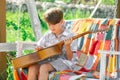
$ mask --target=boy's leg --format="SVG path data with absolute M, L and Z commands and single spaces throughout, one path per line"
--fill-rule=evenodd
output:
M 48 80 L 49 74 L 49 72 L 55 70 L 53 66 L 50 64 L 49 63 L 41 65 L 39 70 L 40 74 L 39 80 Z
M 30 66 L 29 65 L 28 72 L 28 80 L 38 80 L 38 76 L 40 64 L 35 64 Z

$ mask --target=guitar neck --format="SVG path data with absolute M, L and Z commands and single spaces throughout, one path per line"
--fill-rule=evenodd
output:
M 87 34 L 97 33 L 98 32 L 102 32 L 110 29 L 108 28 L 104 28 L 106 29 L 100 29 L 93 31 L 87 31 L 83 33 L 79 34 L 78 34 L 72 37 L 73 41 L 74 40 Z M 64 41 L 62 41 L 54 45 L 58 45 L 60 48 L 61 49 L 64 43 Z
M 86 32 L 73 36 L 72 39 L 74 40 L 87 34 L 91 34 L 93 32 L 89 31 L 86 31 Z

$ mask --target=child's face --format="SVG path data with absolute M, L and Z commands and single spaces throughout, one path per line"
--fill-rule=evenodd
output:
M 56 24 L 52 24 L 48 23 L 48 26 L 51 31 L 56 34 L 59 34 L 63 29 L 62 24 L 63 26 L 63 20 L 60 21 L 60 22 Z

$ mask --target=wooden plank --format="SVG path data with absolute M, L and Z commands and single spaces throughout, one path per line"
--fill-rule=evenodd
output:
M 117 6 L 116 13 L 116 18 L 120 18 L 120 0 L 117 0 L 118 3 L 115 4 L 117 4 L 116 8 Z
M 2 42 L 6 42 L 6 0 L 0 0 L 0 44 Z M 2 80 L 6 80 L 7 78 L 7 72 L 6 71 L 7 67 L 7 63 L 6 54 L 5 52 L 1 52 L 0 55 L 0 79 Z
M 4 52 L 15 51 L 17 50 L 17 43 L 0 43 L 0 52 Z M 23 46 L 22 45 L 22 50 L 34 50 L 36 46 L 36 42 L 20 42 Z

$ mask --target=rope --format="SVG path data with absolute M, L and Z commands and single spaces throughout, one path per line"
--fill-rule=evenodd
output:
M 99 1 L 95 7 L 89 18 L 92 18 L 99 6 L 102 0 L 99 0 Z
M 18 57 L 22 55 L 22 47 L 23 45 L 20 41 L 20 14 L 22 5 L 19 5 L 18 20 L 18 26 L 17 39 L 17 43 L 16 47 L 17 51 L 16 57 Z

